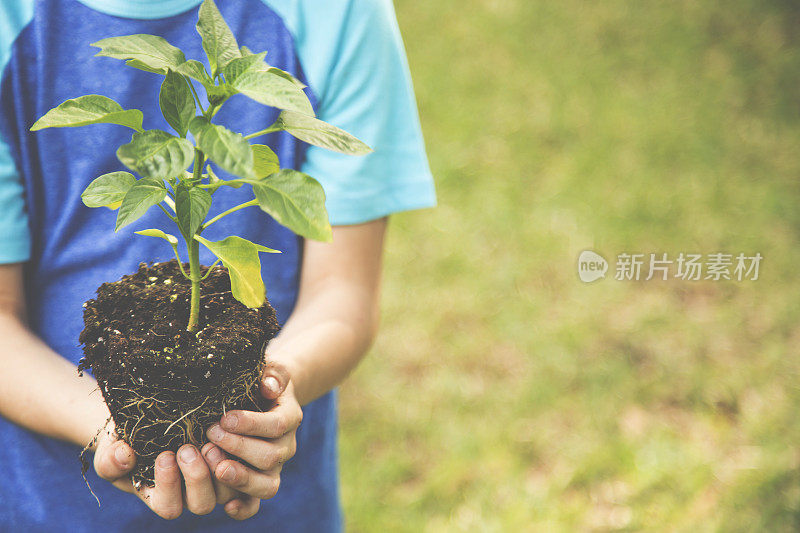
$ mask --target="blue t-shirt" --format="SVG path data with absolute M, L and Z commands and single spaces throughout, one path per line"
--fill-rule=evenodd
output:
M 88 183 L 101 174 L 124 169 L 114 156 L 116 148 L 130 140 L 130 131 L 112 124 L 28 132 L 35 119 L 64 100 L 87 94 L 102 94 L 117 100 L 124 107 L 144 110 L 146 128 L 169 129 L 158 110 L 157 96 L 162 77 L 133 69 L 112 58 L 95 58 L 90 43 L 106 37 L 139 33 L 159 34 L 194 59 L 206 61 L 195 29 L 197 0 L 0 0 L 0 263 L 25 262 L 25 278 L 30 327 L 55 351 L 76 364 L 82 353 L 77 339 L 82 326 L 81 303 L 93 296 L 97 285 L 134 271 L 141 260 L 168 261 L 172 252 L 161 240 L 135 236 L 132 231 L 169 223 L 162 211 L 151 209 L 141 220 L 115 234 L 113 210 L 85 208 L 79 196 Z M 376 149 L 365 157 L 350 157 L 307 146 L 283 132 L 258 139 L 274 148 L 283 167 L 298 168 L 317 178 L 325 189 L 332 225 L 358 224 L 399 211 L 434 205 L 435 198 L 404 53 L 390 0 L 218 0 L 218 6 L 241 44 L 256 52 L 268 50 L 268 61 L 303 80 L 318 117 L 353 133 Z M 298 454 L 284 467 L 279 495 L 263 504 L 257 516 L 241 523 L 228 519 L 220 507 L 209 516 L 196 517 L 187 512 L 174 523 L 158 518 L 133 496 L 122 493 L 90 472 L 90 480 L 102 503 L 99 509 L 79 476 L 78 447 L 33 433 L 0 418 L 0 446 L 5 453 L 0 481 L 0 531 L 338 531 L 341 527 L 337 471 L 335 394 L 331 393 L 304 407 L 304 421 L 298 431 Z M 283 324 L 296 303 L 302 240 L 258 210 L 244 210 L 217 223 L 207 231 L 213 241 L 234 233 L 284 252 L 261 257 L 269 298 Z M 219 122 L 241 132 L 259 131 L 274 121 L 277 111 L 236 95 L 218 113 Z M 244 186 L 216 199 L 214 208 L 220 211 L 249 199 L 252 193 Z M 214 259 L 202 249 L 200 261 L 209 265 Z

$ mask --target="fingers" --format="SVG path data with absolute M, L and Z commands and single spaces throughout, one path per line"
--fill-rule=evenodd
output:
M 280 465 L 268 471 L 256 471 L 230 459 L 226 459 L 217 466 L 214 473 L 216 478 L 226 485 L 248 495 L 261 499 L 270 499 L 277 493 L 280 483 Z
M 225 452 L 212 443 L 206 443 L 202 449 L 201 452 L 211 473 L 214 472 L 218 464 L 227 458 Z M 215 479 L 213 479 L 214 486 L 218 503 L 225 504 L 238 497 L 242 496 L 242 494 L 220 483 Z
M 267 399 L 273 400 L 278 398 L 282 394 L 289 384 L 290 376 L 288 370 L 282 365 L 275 362 L 267 361 L 265 368 L 262 374 L 262 379 L 260 385 L 260 393 Z
M 227 486 L 215 480 L 215 487 L 217 494 L 217 502 L 224 504 L 224 510 L 230 517 L 236 520 L 243 520 L 251 517 L 255 515 L 259 509 L 260 505 L 260 499 L 246 495 Z M 222 450 L 212 443 L 208 443 L 202 448 L 202 453 L 212 472 L 216 469 L 217 465 L 227 458 L 225 454 Z
M 171 520 L 177 518 L 181 515 L 183 508 L 180 471 L 173 452 L 165 451 L 158 456 L 155 463 L 155 486 L 142 491 L 145 503 L 157 514 L 164 519 Z
M 124 477 L 133 469 L 136 461 L 135 455 L 131 447 L 121 440 L 105 445 L 98 446 L 94 456 L 94 467 L 97 473 L 101 478 L 112 482 Z
M 250 496 L 243 496 L 227 503 L 224 507 L 225 512 L 232 518 L 236 520 L 243 520 L 251 517 L 256 514 L 260 506 L 260 499 Z
M 269 441 L 247 436 L 240 435 L 223 430 L 218 424 L 208 430 L 207 435 L 210 441 L 231 454 L 246 461 L 260 470 L 269 470 L 286 462 L 293 456 L 296 450 L 295 432 L 288 433 L 283 437 Z M 218 466 L 215 471 L 219 470 Z
M 231 506 L 235 513 L 232 517 L 239 519 L 247 518 L 258 510 L 258 506 L 232 488 L 216 482 L 212 474 L 217 465 L 226 458 L 223 451 L 211 444 L 207 445 L 218 453 L 212 454 L 207 464 L 196 448 L 190 445 L 185 445 L 180 448 L 177 455 L 171 452 L 162 452 L 155 461 L 155 486 L 135 491 L 130 480 L 129 475 L 136 463 L 136 457 L 131 447 L 122 441 L 114 441 L 109 444 L 98 446 L 94 459 L 94 466 L 99 476 L 109 481 L 118 489 L 128 492 L 135 492 L 157 515 L 169 520 L 179 517 L 183 510 L 184 492 L 182 488 L 181 479 L 185 482 L 185 498 L 186 508 L 194 514 L 203 515 L 212 512 L 217 502 L 229 503 L 238 497 L 242 500 Z
M 185 483 L 185 496 L 187 509 L 194 514 L 203 515 L 210 513 L 215 507 L 217 500 L 211 473 L 205 462 L 196 448 L 189 443 L 179 448 L 177 455 L 178 464 Z
M 220 422 L 221 428 L 228 432 L 264 438 L 278 438 L 297 428 L 302 421 L 303 415 L 302 410 L 297 402 L 288 400 L 283 403 L 280 403 L 268 412 L 240 411 L 230 411 L 223 416 Z

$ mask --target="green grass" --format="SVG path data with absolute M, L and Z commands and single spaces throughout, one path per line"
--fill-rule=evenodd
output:
M 533 2 L 529 0 L 395 1 L 407 48 L 440 202 L 438 209 L 393 216 L 387 247 L 382 332 L 372 352 L 341 390 L 341 441 L 343 497 L 349 531 L 797 531 L 800 525 L 800 282 L 800 10 L 789 1 L 679 1 Z M 761 279 L 753 282 L 614 281 L 613 262 L 618 253 L 762 253 Z M 608 278 L 587 286 L 577 279 L 575 259 L 584 248 L 598 251 L 612 262 Z

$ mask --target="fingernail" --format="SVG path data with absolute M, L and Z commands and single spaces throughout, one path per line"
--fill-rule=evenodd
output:
M 124 445 L 120 443 L 121 444 L 117 444 L 114 454 L 115 458 L 118 462 L 123 468 L 127 468 L 129 466 L 130 456 L 128 451 Z
M 197 458 L 198 455 L 194 447 L 190 446 L 186 446 L 179 449 L 178 456 L 181 461 L 188 464 L 194 462 Z
M 162 453 L 158 458 L 158 465 L 163 468 L 170 468 L 174 466 L 174 457 L 169 453 Z
M 229 466 L 227 466 L 221 473 L 219 478 L 225 481 L 231 482 L 234 480 L 235 476 L 235 471 L 233 467 Z
M 221 425 L 228 431 L 234 431 L 238 425 L 239 421 L 238 417 L 232 413 L 228 413 L 223 416 L 221 421 Z
M 276 378 L 270 376 L 265 379 L 264 382 L 265 385 L 268 390 L 276 394 L 280 393 L 280 385 Z
M 207 433 L 208 438 L 212 441 L 217 442 L 223 439 L 225 433 L 220 426 L 216 424 L 210 428 Z
M 215 446 L 212 446 L 207 450 L 205 454 L 209 461 L 216 463 L 222 461 L 225 457 L 220 449 Z

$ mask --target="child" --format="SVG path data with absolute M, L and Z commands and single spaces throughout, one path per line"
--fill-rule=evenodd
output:
M 92 377 L 77 378 L 76 365 L 82 353 L 77 340 L 82 327 L 81 305 L 101 283 L 134 271 L 140 261 L 169 259 L 161 242 L 132 235 L 133 230 L 165 224 L 163 212 L 152 209 L 131 228 L 112 233 L 115 211 L 83 207 L 79 194 L 96 176 L 124 168 L 114 157 L 116 147 L 130 140 L 125 128 L 105 124 L 76 129 L 51 129 L 33 134 L 28 129 L 44 112 L 67 99 L 90 93 L 107 95 L 126 107 L 144 110 L 147 128 L 168 129 L 156 107 L 161 76 L 132 69 L 111 58 L 94 58 L 90 44 L 106 37 L 142 33 L 158 35 L 187 52 L 187 58 L 205 59 L 195 28 L 199 0 L 5 0 L 0 5 L 0 377 L 0 444 L 5 454 L 0 482 L 0 529 L 14 531 L 164 531 L 187 528 L 197 531 L 340 531 L 337 467 L 335 387 L 360 360 L 375 333 L 382 244 L 387 214 L 434 205 L 435 199 L 401 41 L 390 0 L 223 0 L 218 6 L 240 43 L 255 52 L 268 51 L 267 61 L 305 81 L 317 116 L 358 136 L 376 151 L 358 159 L 307 146 L 282 132 L 259 138 L 279 155 L 282 166 L 302 169 L 323 183 L 334 236 L 332 245 L 302 240 L 258 210 L 244 210 L 215 224 L 219 237 L 234 234 L 284 251 L 262 261 L 270 299 L 284 328 L 267 348 L 269 365 L 260 388 L 265 396 L 277 399 L 277 407 L 266 413 L 232 411 L 207 432 L 210 443 L 199 450 L 190 445 L 158 456 L 155 487 L 133 492 L 128 475 L 136 460 L 128 446 L 103 433 L 96 448 L 94 467 L 104 481 L 92 474 L 89 479 L 102 504 L 99 509 L 80 478 L 77 454 L 109 417 Z M 237 131 L 257 131 L 274 122 L 277 111 L 236 95 L 222 108 L 220 120 Z M 219 209 L 246 201 L 247 187 L 229 192 Z M 201 253 L 201 263 L 214 261 Z

